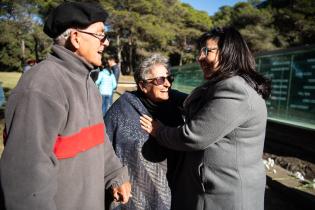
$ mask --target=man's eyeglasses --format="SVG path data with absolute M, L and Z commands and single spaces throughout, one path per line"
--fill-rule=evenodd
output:
M 204 47 L 202 48 L 201 48 L 200 52 L 205 53 L 203 54 L 208 55 L 208 53 L 213 52 L 216 50 L 218 50 L 218 48 L 216 47 L 212 48 Z
M 87 34 L 92 36 L 98 39 L 102 42 L 105 42 L 108 37 L 107 34 L 101 33 L 103 34 L 99 34 L 85 31 L 81 30 L 76 29 L 78 30 L 76 31 L 80 31 L 79 32 Z
M 174 76 L 170 75 L 166 77 L 163 76 L 149 79 L 144 80 L 150 83 L 152 83 L 157 86 L 159 85 L 163 85 L 164 84 L 166 79 L 171 83 L 174 81 Z

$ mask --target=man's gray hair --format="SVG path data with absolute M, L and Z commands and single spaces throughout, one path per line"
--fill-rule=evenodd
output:
M 167 70 L 168 68 L 168 59 L 164 56 L 160 54 L 156 53 L 154 54 L 142 61 L 139 68 L 136 69 L 134 73 L 134 79 L 137 85 L 140 83 L 138 82 L 148 79 L 147 76 L 152 68 L 153 66 L 158 64 L 163 65 Z
M 65 44 L 67 40 L 70 36 L 71 31 L 72 29 L 70 28 L 68 29 L 54 39 L 54 44 L 60 45 L 61 46 L 65 46 Z

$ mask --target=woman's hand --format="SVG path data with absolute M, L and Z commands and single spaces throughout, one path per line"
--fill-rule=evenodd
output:
M 152 118 L 144 114 L 145 115 L 140 116 L 140 123 L 142 128 L 147 132 L 154 137 L 156 137 L 156 132 L 159 127 L 160 127 L 161 123 L 158 121 L 153 120 Z

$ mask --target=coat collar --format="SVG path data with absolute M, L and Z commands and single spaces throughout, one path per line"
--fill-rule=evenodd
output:
M 202 85 L 195 88 L 189 95 L 184 102 L 184 107 L 185 107 L 189 106 L 192 102 L 205 98 L 207 95 L 207 93 L 210 89 L 211 91 L 211 85 L 212 87 L 213 83 L 214 82 L 208 81 Z
M 58 60 L 60 62 L 65 66 L 73 73 L 83 76 L 87 76 L 91 70 L 92 71 L 94 68 L 94 66 L 89 63 L 83 58 L 75 54 L 71 51 L 67 49 L 64 47 L 57 45 L 53 45 L 52 48 L 52 55 L 56 57 Z

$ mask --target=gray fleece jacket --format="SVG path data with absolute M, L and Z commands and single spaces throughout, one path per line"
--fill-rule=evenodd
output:
M 126 168 L 122 165 L 116 156 L 105 132 L 101 109 L 101 97 L 96 86 L 89 76 L 89 72 L 93 67 L 70 51 L 60 46 L 53 46 L 51 55 L 22 76 L 17 86 L 10 96 L 5 114 L 6 136 L 6 142 L 0 164 L 0 180 L 6 209 L 45 210 L 104 210 L 104 190 L 112 186 L 116 187 L 129 179 Z

